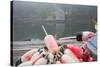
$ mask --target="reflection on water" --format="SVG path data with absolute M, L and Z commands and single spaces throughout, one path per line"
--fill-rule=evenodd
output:
M 68 36 L 72 36 L 73 35 L 77 32 L 82 31 L 91 31 L 95 32 L 94 25 L 91 24 L 91 20 L 92 20 L 91 18 L 97 19 L 97 7 L 95 6 L 78 5 L 64 4 L 57 4 L 51 3 L 53 4 L 46 3 L 26 2 L 20 1 L 22 2 L 18 1 L 14 1 L 13 4 L 13 17 L 12 15 L 13 19 L 13 39 L 14 41 L 18 41 L 34 39 L 41 39 L 43 40 L 45 35 L 41 27 L 43 26 L 41 25 L 44 25 L 48 33 L 48 34 L 52 34 L 53 35 L 57 38 Z

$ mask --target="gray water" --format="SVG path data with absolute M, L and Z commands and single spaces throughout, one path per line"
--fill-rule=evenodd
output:
M 35 39 L 44 39 L 44 35 L 45 36 L 43 29 L 42 31 L 42 25 L 44 25 L 48 33 L 48 34 L 52 34 L 53 35 L 57 38 L 68 36 L 72 36 L 75 35 L 76 32 L 85 31 L 91 31 L 95 32 L 94 26 L 91 21 L 93 19 L 97 20 L 97 8 L 96 6 L 80 5 L 63 4 L 46 3 L 27 2 L 21 1 L 14 1 L 13 4 L 13 23 L 12 21 L 13 25 L 12 24 L 13 28 L 13 40 L 15 41 L 19 41 Z

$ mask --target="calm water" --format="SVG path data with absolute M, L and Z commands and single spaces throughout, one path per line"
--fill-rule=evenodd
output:
M 13 22 L 12 20 L 13 26 L 12 24 L 13 30 L 13 40 L 16 41 L 28 40 L 35 39 L 43 39 L 45 35 L 41 27 L 43 25 L 44 25 L 48 33 L 48 34 L 52 34 L 53 35 L 57 38 L 68 36 L 76 35 L 75 34 L 76 32 L 85 31 L 93 31 L 95 32 L 94 26 L 91 22 L 92 19 L 97 19 L 97 7 L 95 6 L 79 5 L 63 4 L 58 4 L 42 3 L 28 2 L 20 1 L 22 2 L 18 1 L 14 1 L 12 5 L 13 5 L 13 11 L 12 9 L 13 14 L 12 16 Z

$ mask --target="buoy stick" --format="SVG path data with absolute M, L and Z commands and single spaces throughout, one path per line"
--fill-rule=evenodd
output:
M 46 35 L 47 37 L 48 34 L 43 24 L 42 26 L 42 30 L 43 28 L 44 32 Z

